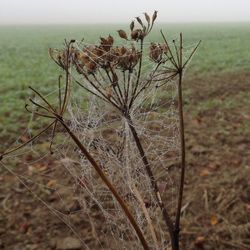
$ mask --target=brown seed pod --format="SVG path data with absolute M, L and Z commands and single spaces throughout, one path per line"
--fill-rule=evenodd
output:
M 130 30 L 133 31 L 134 27 L 134 21 L 132 21 L 130 25 Z
M 150 17 L 145 11 L 144 16 L 145 14 L 145 18 L 148 24 L 149 27 L 150 23 Z
M 119 36 L 123 39 L 128 40 L 126 32 L 123 30 L 118 30 L 117 33 L 118 31 Z
M 157 12 L 159 12 L 155 10 L 153 15 L 152 18 L 152 23 L 154 23 L 154 21 L 155 21 L 157 17 Z
M 136 17 L 137 20 L 139 24 L 143 27 L 144 26 L 142 20 L 138 17 Z

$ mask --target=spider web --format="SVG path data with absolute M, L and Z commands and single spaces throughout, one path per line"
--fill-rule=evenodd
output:
M 32 154 L 37 155 L 36 159 L 28 160 L 23 159 L 22 164 L 27 165 L 27 171 L 21 174 L 2 163 L 3 167 L 17 176 L 24 186 L 54 214 L 69 227 L 72 232 L 82 243 L 85 249 L 94 249 L 93 245 L 99 249 L 142 249 L 141 245 L 120 206 L 87 160 L 70 140 L 63 130 L 58 129 L 53 148 L 54 154 L 53 158 L 57 160 L 57 166 L 52 170 L 39 171 L 39 162 L 47 158 L 50 152 L 38 153 L 33 143 L 16 153 L 6 157 L 7 161 L 14 158 Z M 76 86 L 73 85 L 71 98 L 68 107 L 67 121 L 71 129 L 94 157 L 116 188 L 118 192 L 125 201 L 144 234 L 150 249 L 166 249 L 169 245 L 169 238 L 166 226 L 163 222 L 162 215 L 157 203 L 147 174 L 143 165 L 142 160 L 130 131 L 128 122 L 115 108 L 92 95 L 87 95 L 79 90 L 75 91 Z M 161 88 L 157 88 L 153 85 L 141 93 L 136 100 L 131 113 L 133 124 L 137 132 L 149 161 L 168 211 L 172 217 L 176 207 L 177 187 L 176 172 L 179 168 L 180 152 L 177 105 L 177 87 L 174 81 L 164 83 Z M 68 195 L 79 205 L 74 209 L 67 208 L 66 212 L 51 205 L 37 194 L 32 185 L 44 187 L 57 196 L 64 208 L 68 206 Z M 83 218 L 87 218 L 89 231 L 94 242 L 88 243 L 86 237 L 79 232 L 79 224 Z M 155 66 L 151 60 L 146 59 L 142 67 L 142 79 L 146 79 Z M 35 180 L 34 175 L 42 177 L 42 183 Z M 46 96 L 54 99 L 55 90 Z M 136 72 L 130 75 L 132 81 L 136 80 Z M 52 132 L 48 132 L 42 141 L 50 136 Z M 38 172 L 31 167 L 37 164 Z M 98 75 L 99 80 L 105 81 L 106 79 Z M 33 128 L 28 128 L 27 132 L 31 134 Z M 48 149 L 49 142 L 45 142 L 45 148 Z M 125 74 L 121 73 L 118 78 L 123 78 Z M 34 121 L 39 123 L 42 119 L 38 118 Z M 53 183 L 56 177 L 61 179 Z M 15 142 L 18 146 L 19 139 Z

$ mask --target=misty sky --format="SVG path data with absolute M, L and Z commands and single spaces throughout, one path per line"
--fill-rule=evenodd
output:
M 159 11 L 159 15 L 158 22 L 246 22 L 250 21 L 250 0 L 0 0 L 0 25 L 7 24 L 63 24 L 86 23 L 111 23 L 128 22 L 133 17 L 137 16 L 146 11 L 152 13 L 155 9 Z

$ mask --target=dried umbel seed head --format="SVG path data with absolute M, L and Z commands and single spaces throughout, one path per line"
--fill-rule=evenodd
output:
M 49 52 L 48 50 L 50 56 L 62 69 L 67 70 L 74 62 L 77 57 L 79 57 L 79 53 L 77 49 L 70 43 L 69 43 L 68 47 L 64 49 L 58 50 L 52 50 L 50 47 Z
M 101 42 L 100 47 L 100 49 L 103 49 L 105 51 L 109 51 L 113 45 L 114 40 L 112 36 L 109 35 L 107 38 L 100 37 Z
M 131 40 L 136 40 L 134 41 L 142 40 L 149 34 L 153 27 L 155 21 L 157 17 L 157 11 L 155 11 L 152 17 L 152 18 L 146 13 L 144 13 L 145 21 L 146 19 L 146 24 L 144 24 L 144 23 L 140 17 L 137 17 L 135 18 L 137 22 L 140 27 L 141 28 L 135 29 L 134 28 L 135 24 L 134 21 L 131 22 L 130 27 L 131 32 L 130 37 L 131 35 Z
M 131 71 L 137 64 L 139 60 L 140 56 L 140 52 L 133 47 L 129 49 L 124 47 L 118 47 L 116 48 L 117 62 L 117 67 L 124 71 L 129 70 Z
M 167 52 L 167 46 L 164 44 L 155 43 L 151 43 L 150 47 L 149 48 L 149 56 L 153 61 L 158 63 L 162 61 L 163 54 Z
M 100 45 L 98 46 L 91 46 L 83 47 L 85 48 L 81 51 L 78 50 L 75 54 L 76 54 L 74 63 L 78 72 L 79 73 L 83 73 L 84 69 L 84 72 L 90 74 L 94 74 L 97 68 L 99 67 L 108 68 L 110 64 L 113 61 L 114 57 L 112 52 L 112 48 L 114 41 L 113 37 L 110 34 L 107 38 L 100 37 Z
M 75 54 L 73 64 L 75 65 L 78 72 L 79 73 L 83 73 L 84 68 L 85 70 L 85 72 L 89 74 L 93 74 L 97 68 L 100 57 L 102 55 L 102 51 L 100 50 L 96 47 L 86 47 L 81 51 L 79 50 L 75 52 Z
M 56 59 L 57 57 L 57 61 L 60 66 L 64 69 L 67 69 L 68 66 L 68 69 L 70 65 L 69 64 L 69 59 L 68 57 L 70 56 L 67 56 L 68 54 L 66 50 L 62 50 L 64 51 L 61 51 L 58 53 Z M 68 59 L 68 63 L 67 61 Z

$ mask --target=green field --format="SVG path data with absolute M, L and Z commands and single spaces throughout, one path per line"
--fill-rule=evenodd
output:
M 79 40 L 84 38 L 86 42 L 92 43 L 98 40 L 99 36 L 104 36 L 110 33 L 116 36 L 116 30 L 124 25 L 115 26 L 111 25 L 99 26 L 101 25 L 83 26 L 77 26 L 4 26 L 0 27 L 0 134 L 16 132 L 20 126 L 25 128 L 26 124 L 16 124 L 16 121 L 25 121 L 23 118 L 24 115 L 23 108 L 25 100 L 28 96 L 27 86 L 31 85 L 46 93 L 48 93 L 56 88 L 56 80 L 59 72 L 57 68 L 50 59 L 47 52 L 49 47 L 56 48 L 61 46 L 65 38 L 69 39 L 74 38 Z M 160 29 L 163 29 L 171 39 L 177 37 L 179 32 L 183 31 L 185 42 L 187 48 L 194 45 L 198 40 L 203 40 L 199 50 L 192 62 L 190 72 L 197 74 L 209 74 L 219 72 L 234 72 L 248 70 L 250 67 L 250 24 L 187 24 L 183 25 L 179 24 L 171 24 L 167 25 L 157 25 L 147 41 L 155 40 L 161 41 Z

